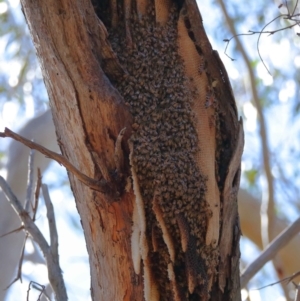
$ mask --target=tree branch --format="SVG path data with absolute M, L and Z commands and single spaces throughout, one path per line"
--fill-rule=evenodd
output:
M 300 285 L 298 284 L 296 285 L 295 283 L 296 288 L 296 292 L 294 301 L 300 301 L 300 290 L 299 292 L 300 288 Z
M 40 168 L 38 168 L 37 171 L 37 182 L 35 192 L 35 199 L 33 207 L 33 215 L 32 220 L 35 221 L 36 217 L 37 209 L 39 204 L 39 200 L 40 190 L 42 183 L 42 178 Z
M 227 44 L 224 52 L 228 58 L 229 57 L 231 60 L 235 60 L 229 56 L 226 52 L 229 44 L 231 40 L 240 36 L 248 35 L 259 34 L 257 41 L 257 51 L 261 61 L 268 72 L 271 76 L 271 74 L 264 61 L 261 55 L 259 47 L 259 42 L 262 35 L 268 33 L 266 34 L 272 35 L 278 32 L 288 29 L 290 29 L 300 24 L 300 20 L 294 18 L 299 16 L 300 14 L 294 14 L 297 6 L 298 4 L 298 0 L 297 1 L 297 2 L 295 6 L 294 7 L 292 15 L 291 13 L 290 15 L 289 10 L 287 4 L 286 5 L 288 12 L 288 14 L 281 14 L 278 16 L 274 18 L 266 24 L 264 26 L 260 31 L 249 30 L 249 34 L 237 34 L 233 35 L 230 39 L 224 39 L 224 41 L 228 43 Z M 266 31 L 265 29 L 276 20 L 280 19 L 281 18 L 285 20 L 289 20 L 295 23 L 288 26 L 273 30 Z M 226 14 L 225 17 L 227 18 Z M 280 5 L 279 8 L 281 7 Z
M 24 257 L 25 251 L 25 247 L 28 236 L 28 232 L 25 237 L 21 252 L 19 261 L 18 265 L 17 274 L 16 276 L 6 288 L 7 289 L 9 289 L 13 284 L 19 280 L 22 284 L 22 268 Z M 23 227 L 20 229 L 24 229 Z
M 56 297 L 56 301 L 64 301 L 68 300 L 63 278 L 61 270 L 59 265 L 58 258 L 52 252 L 52 245 L 51 249 L 47 242 L 43 235 L 39 229 L 35 224 L 27 212 L 23 208 L 20 202 L 11 190 L 4 178 L 0 176 L 0 185 L 9 202 L 16 212 L 24 225 L 25 230 L 30 234 L 40 247 L 43 253 L 47 263 L 48 273 L 48 277 Z
M 47 209 L 47 217 L 49 226 L 50 238 L 50 246 L 52 255 L 56 258 L 56 259 L 58 263 L 58 235 L 57 231 L 55 218 L 53 206 L 50 198 L 48 188 L 46 184 L 42 184 L 42 190 L 46 207 Z
M 7 128 L 5 128 L 4 132 L 0 132 L 0 137 L 9 137 L 20 142 L 30 148 L 37 150 L 46 156 L 54 160 L 65 167 L 66 169 L 77 177 L 77 179 L 92 189 L 104 193 L 111 193 L 111 188 L 108 182 L 102 178 L 101 180 L 96 180 L 91 178 L 87 176 L 82 173 L 63 156 L 44 147 L 25 138 L 19 135 Z
M 28 179 L 26 195 L 25 206 L 25 210 L 29 213 L 30 211 L 30 207 L 32 195 L 33 188 L 34 182 L 34 167 L 33 169 L 34 161 L 34 150 L 31 150 L 29 155 L 28 164 Z
M 249 281 L 263 266 L 266 263 L 274 257 L 278 251 L 288 243 L 295 235 L 299 233 L 300 229 L 300 217 L 296 221 L 280 234 L 260 255 L 257 259 L 248 266 L 241 276 L 241 288 L 245 287 Z
M 29 297 L 31 286 L 35 289 L 41 292 L 40 293 L 40 294 L 37 300 L 38 301 L 42 300 L 40 298 L 43 294 L 44 296 L 47 301 L 51 301 L 50 297 L 48 296 L 46 292 L 46 288 L 45 286 L 38 283 L 34 281 L 30 281 L 29 286 L 28 284 L 27 296 L 26 301 L 29 301 Z

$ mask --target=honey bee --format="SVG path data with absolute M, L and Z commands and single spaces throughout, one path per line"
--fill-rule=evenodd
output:
M 205 102 L 205 108 L 207 108 L 211 106 L 215 103 L 216 99 L 215 101 L 215 96 L 212 88 L 208 87 L 207 90 L 207 92 Z
M 200 75 L 206 70 L 207 66 L 207 62 L 205 58 L 203 57 L 205 56 L 201 56 L 201 59 L 200 64 L 198 68 L 198 72 Z

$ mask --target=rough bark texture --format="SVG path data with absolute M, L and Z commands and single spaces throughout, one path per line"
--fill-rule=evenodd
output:
M 114 157 L 115 140 L 122 128 L 127 127 L 127 137 L 130 132 L 131 117 L 119 94 L 109 83 L 100 66 L 102 50 L 100 42 L 105 39 L 105 31 L 95 14 L 92 5 L 88 2 L 75 3 L 71 1 L 51 1 L 41 2 L 37 6 L 35 1 L 24 1 L 22 4 L 40 60 L 45 81 L 49 96 L 55 125 L 62 152 L 72 163 L 88 176 L 96 178 L 102 174 L 109 182 L 115 170 Z M 132 193 L 125 193 L 119 202 L 111 203 L 110 197 L 91 190 L 79 182 L 70 174 L 71 185 L 81 217 L 86 239 L 87 246 L 90 257 L 92 292 L 95 300 L 137 300 L 142 299 L 142 291 L 141 278 L 134 275 L 131 258 L 130 243 L 132 207 Z M 134 279 L 136 285 L 127 279 Z
M 105 194 L 90 189 L 69 174 L 72 188 L 85 233 L 91 268 L 92 292 L 94 300 L 240 300 L 239 283 L 239 229 L 236 198 L 239 181 L 243 136 L 242 123 L 238 122 L 235 104 L 227 74 L 217 52 L 213 51 L 205 33 L 195 1 L 116 1 L 95 1 L 96 14 L 90 1 L 51 0 L 39 2 L 23 0 L 22 4 L 41 63 L 61 149 L 64 156 L 87 176 L 105 181 L 109 187 Z

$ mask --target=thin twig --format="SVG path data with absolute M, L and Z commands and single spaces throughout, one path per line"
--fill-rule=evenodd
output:
M 20 226 L 19 228 L 13 230 L 1 235 L 0 238 L 4 237 L 10 234 L 21 231 L 22 230 L 24 230 L 24 226 Z
M 290 276 L 284 278 L 280 280 L 264 286 L 256 289 L 251 289 L 254 290 L 261 290 L 267 287 L 268 287 L 281 283 L 285 283 L 286 281 L 286 285 L 287 284 L 292 281 L 292 280 L 300 275 L 300 271 L 297 272 Z
M 234 35 L 229 39 L 225 39 L 222 41 L 226 42 L 226 46 L 224 52 L 225 55 L 233 61 L 237 60 L 231 57 L 227 54 L 227 50 L 230 42 L 231 42 L 231 40 L 235 39 L 240 36 L 247 36 L 254 35 L 254 33 L 241 33 L 243 34 L 238 34 Z
M 296 23 L 279 29 L 268 31 L 260 30 L 262 31 L 257 31 L 249 30 L 249 35 L 258 34 L 267 34 L 272 35 L 279 32 L 284 30 L 293 28 L 294 26 L 298 25 L 300 20 L 296 20 L 291 18 L 284 17 L 285 16 L 281 15 L 278 17 L 282 17 L 285 19 L 292 20 L 292 21 L 296 21 Z M 264 27 L 264 28 L 269 25 L 274 21 L 277 19 L 275 18 Z
M 41 300 L 41 296 L 44 295 L 47 300 L 51 301 L 49 296 L 47 295 L 45 290 L 45 286 L 38 283 L 34 281 L 30 281 L 29 286 L 28 284 L 27 296 L 26 300 L 29 301 L 29 293 L 31 288 L 31 284 L 33 288 L 39 291 L 40 291 L 40 293 L 38 297 L 37 301 L 40 301 Z
M 7 128 L 5 128 L 4 132 L 0 132 L 0 137 L 9 137 L 14 139 L 29 147 L 29 148 L 37 150 L 46 156 L 54 160 L 65 167 L 67 170 L 77 177 L 77 179 L 92 189 L 104 193 L 111 193 L 111 188 L 109 184 L 106 180 L 102 178 L 101 180 L 96 180 L 87 176 L 82 173 L 74 166 L 63 156 L 59 154 L 49 150 L 46 148 L 23 137 L 15 133 Z
M 293 14 L 291 15 L 287 6 L 288 14 L 281 14 L 278 16 L 274 18 L 269 22 L 259 31 L 249 30 L 249 34 L 233 34 L 233 36 L 229 39 L 224 39 L 224 41 L 228 43 L 227 44 L 224 51 L 225 55 L 231 59 L 231 60 L 235 60 L 227 54 L 227 49 L 231 40 L 240 36 L 248 35 L 259 34 L 257 41 L 257 51 L 261 61 L 269 74 L 271 75 L 271 74 L 264 61 L 261 55 L 259 47 L 259 42 L 262 34 L 266 34 L 267 32 L 270 36 L 281 31 L 295 27 L 295 26 L 300 24 L 300 20 L 294 18 L 300 15 L 298 14 L 294 14 L 298 3 L 298 0 L 293 10 Z M 279 18 L 282 18 L 296 23 L 285 27 L 270 31 L 265 31 L 265 28 L 271 24 Z
M 243 289 L 248 282 L 263 266 L 266 263 L 274 257 L 280 249 L 286 245 L 295 235 L 299 233 L 300 229 L 300 218 L 295 221 L 275 239 L 268 246 L 259 256 L 255 261 L 251 263 L 241 275 L 241 286 Z
M 51 252 L 54 257 L 58 262 L 58 235 L 57 231 L 55 218 L 53 206 L 50 198 L 48 188 L 46 184 L 42 184 L 42 190 L 46 207 L 47 211 L 47 217 L 49 226 L 50 238 L 50 244 Z
M 283 284 L 287 284 L 291 282 L 294 284 L 296 290 L 295 295 L 294 301 L 300 301 L 299 288 L 300 286 L 291 281 L 300 275 L 300 270 L 292 275 L 275 282 L 264 286 L 256 289 L 251 289 L 254 290 L 261 290 L 267 287 L 270 287 L 277 284 L 281 284 L 283 287 Z M 287 296 L 289 296 L 288 293 Z M 289 299 L 288 297 L 287 300 Z
M 276 17 L 264 26 L 259 34 L 257 42 L 257 50 L 260 58 L 263 64 L 270 75 L 271 75 L 270 71 L 269 70 L 264 62 L 264 60 L 262 58 L 259 48 L 259 44 L 260 38 L 265 28 L 272 23 L 277 19 L 282 17 L 282 15 L 280 15 Z
M 285 0 L 285 5 L 287 9 L 288 13 L 289 14 L 290 14 L 288 5 L 287 0 Z
M 299 289 L 300 291 L 300 285 L 299 284 L 295 284 L 294 282 L 295 289 L 296 287 L 296 292 L 294 301 L 300 301 L 300 294 Z
M 294 16 L 298 3 L 298 0 L 297 0 L 294 7 L 293 11 L 291 15 Z
M 30 212 L 30 207 L 32 195 L 33 188 L 34 182 L 33 184 L 34 174 L 34 170 L 33 166 L 34 162 L 34 150 L 30 150 L 30 152 L 28 162 L 28 179 L 26 195 L 25 204 L 24 209 L 25 207 L 25 211 Z
M 33 211 L 33 215 L 32 219 L 34 222 L 36 218 L 37 208 L 38 210 L 39 198 L 40 190 L 42 183 L 42 178 L 40 168 L 38 168 L 37 171 L 37 182 L 35 192 L 35 201 L 32 209 Z
M 15 278 L 6 288 L 6 290 L 12 286 L 16 281 L 20 280 L 21 284 L 22 282 L 22 267 L 24 258 L 26 242 L 28 237 L 28 234 L 26 234 L 23 245 L 20 256 L 18 267 L 17 274 Z
M 48 275 L 49 281 L 52 287 L 56 297 L 56 301 L 64 301 L 68 300 L 63 278 L 61 270 L 59 264 L 58 260 L 52 254 L 51 249 L 43 235 L 39 229 L 35 224 L 28 213 L 24 210 L 22 205 L 10 188 L 6 182 L 3 177 L 0 176 L 0 186 L 2 189 L 8 200 L 20 218 L 23 224 L 25 229 L 32 237 L 38 244 L 41 249 L 46 260 L 48 271 Z

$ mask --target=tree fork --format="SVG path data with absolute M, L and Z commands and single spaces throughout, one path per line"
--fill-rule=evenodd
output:
M 62 154 L 84 174 L 91 178 L 97 179 L 102 175 L 107 182 L 117 182 L 120 171 L 115 154 L 124 155 L 122 178 L 125 183 L 132 174 L 135 189 L 126 187 L 118 202 L 110 203 L 105 194 L 90 189 L 69 173 L 69 177 L 84 230 L 91 265 L 92 297 L 96 300 L 240 300 L 239 275 L 239 230 L 236 199 L 239 182 L 241 153 L 243 146 L 242 123 L 238 121 L 235 103 L 225 68 L 208 41 L 196 3 L 192 0 L 178 1 L 102 1 L 94 2 L 94 8 L 89 1 L 51 0 L 37 4 L 31 0 L 22 0 L 22 5 L 41 64 Z M 167 66 L 168 59 L 160 61 L 162 54 L 168 53 L 169 39 L 173 41 L 171 53 L 176 61 L 174 68 L 181 72 L 182 83 L 174 73 L 174 81 L 167 82 L 169 78 L 173 78 L 172 69 Z M 142 42 L 152 40 L 147 49 L 156 52 L 149 63 L 156 67 L 151 69 L 139 55 L 138 38 L 143 48 L 147 46 Z M 169 74 L 161 83 L 151 86 L 156 71 Z M 148 71 L 149 84 L 140 76 L 133 79 L 139 69 Z M 130 52 L 137 55 L 136 66 L 130 67 Z M 180 172 L 171 185 L 172 168 Z M 173 100 L 173 90 L 177 93 L 172 111 L 168 110 Z M 152 27 L 151 33 L 143 31 L 143 25 Z M 125 127 L 126 131 L 120 143 L 119 135 Z M 120 52 L 124 32 L 125 48 Z M 132 147 L 130 168 L 129 155 L 129 143 Z M 141 91 L 133 97 L 132 88 Z M 145 129 L 157 132 L 154 136 L 149 134 Z M 143 153 L 152 144 L 153 150 Z M 169 190 L 172 185 L 176 185 L 176 191 Z M 194 197 L 195 203 L 185 202 Z M 144 111 L 134 110 L 141 105 Z M 160 173 L 154 168 L 155 164 L 160 168 Z M 141 24 L 140 28 L 134 28 L 134 24 Z M 158 48 L 152 49 L 152 41 Z M 146 142 L 141 140 L 146 133 Z M 137 268 L 142 261 L 142 270 Z M 193 151 L 187 151 L 189 144 Z

